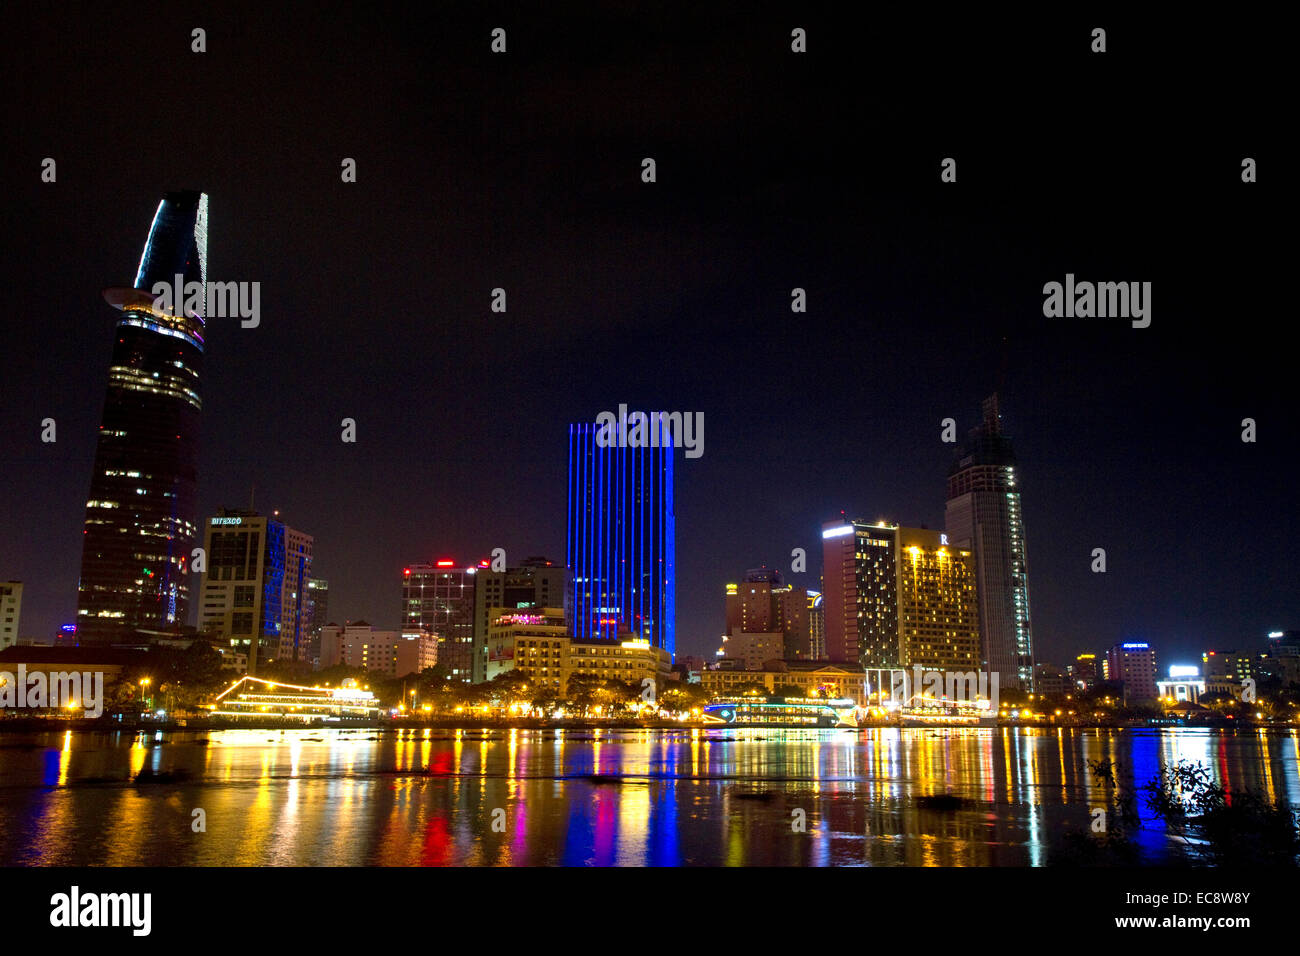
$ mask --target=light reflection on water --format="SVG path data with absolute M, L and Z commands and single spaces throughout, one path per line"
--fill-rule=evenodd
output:
M 868 730 L 558 731 L 433 729 L 383 732 L 338 730 L 226 731 L 207 734 L 52 734 L 0 736 L 0 864 L 81 865 L 1043 865 L 1058 859 L 1063 835 L 1084 830 L 1106 794 L 1087 768 L 1087 760 L 1112 759 L 1121 778 L 1146 783 L 1164 766 L 1184 760 L 1206 764 L 1218 781 L 1300 806 L 1300 735 L 1177 729 L 1146 730 L 878 729 Z M 1147 826 L 1138 838 L 1147 862 L 1170 860 L 1171 843 L 1143 809 Z M 961 799 L 959 805 L 934 807 L 923 799 L 945 793 Z M 206 811 L 206 833 L 191 830 L 193 808 Z M 133 783 L 140 771 L 162 775 L 156 782 Z M 791 826 L 798 810 L 806 816 L 806 833 Z

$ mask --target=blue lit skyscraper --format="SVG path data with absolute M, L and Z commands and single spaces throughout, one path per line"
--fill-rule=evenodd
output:
M 567 542 L 567 564 L 572 573 L 571 630 L 577 639 L 644 640 L 673 654 L 675 647 L 675 526 L 673 492 L 673 448 L 663 425 L 658 426 L 662 440 L 653 447 L 604 446 L 596 440 L 601 427 L 593 422 L 569 426 Z
M 158 206 L 132 287 L 106 290 L 105 298 L 119 310 L 107 390 L 86 509 L 76 631 L 82 644 L 137 640 L 140 632 L 172 632 L 187 622 L 189 598 L 189 561 L 197 540 L 197 485 L 200 370 L 204 347 L 204 302 L 200 295 L 197 309 L 167 311 L 154 306 L 153 285 L 158 282 L 207 283 L 207 196 L 199 192 L 169 192 Z

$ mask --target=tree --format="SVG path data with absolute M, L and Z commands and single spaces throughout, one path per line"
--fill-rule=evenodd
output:
M 659 695 L 659 702 L 663 709 L 667 710 L 671 713 L 687 713 L 692 709 L 703 705 L 708 700 L 708 695 L 700 684 L 694 684 L 678 681 L 667 681 Z
M 592 675 L 579 673 L 569 675 L 565 691 L 565 697 L 567 708 L 575 713 L 586 715 L 596 702 L 596 693 L 601 682 Z
M 1185 838 L 1189 850 L 1214 865 L 1294 865 L 1300 852 L 1300 814 L 1278 800 L 1271 802 L 1257 792 L 1231 792 L 1214 780 L 1210 767 L 1181 760 L 1177 765 L 1164 767 L 1144 788 L 1148 807 L 1171 829 Z
M 549 717 L 555 710 L 560 702 L 560 698 L 557 692 L 549 688 L 536 688 L 529 702 L 532 707 L 543 715 Z
M 500 674 L 485 684 L 476 686 L 482 688 L 485 702 L 499 713 L 514 702 L 527 699 L 530 685 L 526 675 L 519 670 L 511 669 Z

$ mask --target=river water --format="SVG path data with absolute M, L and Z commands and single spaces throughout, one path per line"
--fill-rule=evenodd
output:
M 1121 780 L 1149 781 L 1163 766 L 1183 760 L 1205 764 L 1219 781 L 1300 806 L 1300 734 L 1163 728 L 1147 730 L 956 729 L 625 731 L 431 730 L 236 730 L 206 733 L 96 733 L 0 734 L 0 864 L 9 865 L 1016 865 L 1066 863 L 1068 835 L 1085 833 L 1105 794 L 1086 766 L 1089 759 L 1113 759 Z M 1177 862 L 1181 848 L 1143 811 L 1145 825 L 1137 837 L 1144 863 Z

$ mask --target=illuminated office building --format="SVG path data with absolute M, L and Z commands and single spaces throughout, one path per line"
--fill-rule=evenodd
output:
M 201 296 L 196 310 L 176 316 L 154 307 L 153 284 L 161 281 L 172 284 L 179 273 L 185 282 L 207 283 L 207 195 L 197 192 L 168 192 L 158 206 L 132 287 L 105 290 L 105 299 L 122 313 L 117 322 L 106 396 L 86 506 L 76 632 L 81 644 L 100 644 L 138 640 L 140 632 L 175 632 L 188 621 L 190 558 L 197 541 L 197 478 L 201 364 L 204 351 L 204 302 Z
M 920 666 L 930 669 L 968 671 L 980 669 L 978 617 L 974 559 L 969 550 L 951 547 L 943 533 L 878 522 L 874 524 L 840 519 L 823 525 L 823 606 L 827 658 L 873 670 Z
M 874 525 L 841 519 L 823 525 L 823 602 L 826 657 L 829 661 L 857 664 L 867 668 L 899 667 L 897 577 L 898 527 L 881 522 Z
M 235 652 L 247 654 L 248 672 L 255 675 L 261 663 L 276 659 L 307 663 L 312 662 L 308 584 L 311 572 L 313 537 L 286 525 L 275 516 L 264 516 L 255 512 L 225 509 L 207 521 L 204 545 L 208 561 L 200 584 L 199 630 Z
M 426 631 L 437 636 L 437 659 L 450 679 L 469 683 L 472 679 L 476 576 L 488 566 L 486 560 L 478 566 L 464 566 L 444 557 L 431 564 L 411 565 L 403 570 L 402 631 L 410 633 Z
M 726 622 L 724 645 L 727 657 L 739 655 L 741 647 L 747 648 L 743 656 L 751 657 L 764 652 L 765 643 L 739 639 L 740 635 L 777 635 L 776 653 L 768 653 L 766 659 L 803 660 L 812 659 L 812 638 L 809 622 L 810 599 L 806 589 L 783 583 L 779 570 L 764 568 L 750 569 L 739 584 L 727 584 L 724 595 Z
M 1125 703 L 1151 702 L 1159 697 L 1156 679 L 1157 669 L 1155 651 L 1145 642 L 1126 642 L 1114 645 L 1108 651 L 1103 665 L 1106 681 L 1122 683 Z
M 672 655 L 675 644 L 675 540 L 673 447 L 659 447 L 669 440 L 657 438 L 655 447 L 603 447 L 597 443 L 597 425 L 590 423 L 569 426 L 567 533 L 567 564 L 571 571 L 571 629 L 575 638 L 619 641 L 629 638 L 646 641 Z M 667 429 L 658 423 L 661 437 Z
M 968 550 L 950 546 L 946 535 L 925 529 L 899 528 L 898 575 L 897 591 L 900 657 L 904 667 L 922 666 L 929 669 L 967 672 L 982 669 L 974 555 Z
M 329 587 L 327 580 L 313 577 L 307 583 L 308 610 L 310 625 L 310 657 L 314 660 L 319 659 L 321 630 L 329 621 L 329 609 L 328 605 Z
M 824 598 L 822 592 L 807 590 L 810 657 L 811 660 L 826 660 Z
M 488 634 L 496 609 L 521 610 L 561 606 L 568 597 L 569 570 L 543 557 L 529 557 L 519 567 L 498 571 L 480 567 L 475 576 L 472 682 L 479 683 L 492 678 L 501 668 L 492 668 Z
M 1077 656 L 1074 664 L 1070 665 L 1070 675 L 1074 687 L 1080 690 L 1090 690 L 1094 688 L 1101 678 L 1098 659 L 1095 654 L 1085 653 Z
M 1015 456 L 1010 439 L 1002 433 L 997 394 L 983 401 L 983 420 L 959 449 L 948 478 L 945 524 L 948 538 L 955 547 L 971 550 L 975 555 L 983 658 L 987 671 L 999 674 L 1001 687 L 1030 689 L 1033 677 L 1033 654 L 1027 574 L 1027 558 Z

